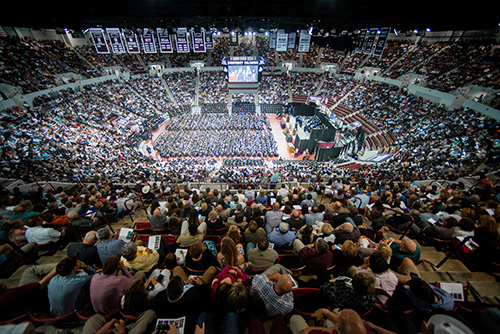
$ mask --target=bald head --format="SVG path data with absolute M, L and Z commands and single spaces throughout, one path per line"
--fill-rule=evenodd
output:
M 276 202 L 276 203 L 273 204 L 273 210 L 278 211 L 280 208 L 280 204 Z
M 405 253 L 414 253 L 417 247 L 416 242 L 411 239 L 407 237 L 404 237 L 401 242 L 400 250 Z
M 358 313 L 351 309 L 344 309 L 339 312 L 337 327 L 338 332 L 344 334 L 367 334 L 366 328 L 361 318 Z
M 286 274 L 280 276 L 276 284 L 276 288 L 278 295 L 282 295 L 287 293 L 291 291 L 293 286 L 293 283 L 291 278 L 290 275 Z

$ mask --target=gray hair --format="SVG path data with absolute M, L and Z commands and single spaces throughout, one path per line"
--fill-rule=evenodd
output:
M 121 251 L 122 255 L 125 259 L 129 261 L 133 260 L 137 252 L 137 247 L 134 242 L 128 242 L 123 246 Z
M 108 228 L 104 227 L 97 230 L 96 234 L 97 238 L 101 240 L 105 240 L 112 236 Z

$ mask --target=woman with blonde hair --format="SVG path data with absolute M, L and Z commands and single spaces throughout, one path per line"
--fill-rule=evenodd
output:
M 224 237 L 221 242 L 220 251 L 217 255 L 217 260 L 220 266 L 223 268 L 227 265 L 234 266 L 239 266 L 245 262 L 244 256 L 240 254 L 237 249 L 236 245 L 233 239 L 229 237 Z

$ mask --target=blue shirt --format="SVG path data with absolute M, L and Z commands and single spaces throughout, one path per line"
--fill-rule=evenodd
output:
M 121 250 L 123 246 L 125 243 L 123 240 L 111 238 L 111 239 L 105 241 L 101 241 L 96 245 L 98 253 L 102 263 L 110 256 L 113 255 L 119 255 L 121 254 Z
M 87 267 L 86 272 L 71 274 L 73 275 L 63 276 L 58 275 L 52 278 L 48 286 L 48 296 L 50 304 L 50 310 L 53 315 L 58 316 L 62 316 L 74 311 L 78 300 L 80 296 L 81 289 L 90 284 L 90 280 L 96 272 L 91 267 Z
M 288 232 L 284 234 L 279 231 L 272 231 L 268 236 L 269 241 L 278 246 L 284 246 L 288 245 L 292 243 L 296 237 L 296 236 L 293 232 L 289 231 Z

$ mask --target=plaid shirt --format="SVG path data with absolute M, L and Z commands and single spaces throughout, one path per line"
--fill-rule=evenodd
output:
M 277 316 L 279 315 L 284 316 L 293 310 L 294 303 L 292 291 L 279 296 L 274 289 L 274 282 L 269 280 L 265 274 L 259 274 L 254 277 L 252 283 L 250 290 L 250 295 L 256 303 L 265 308 L 266 312 L 269 316 Z

